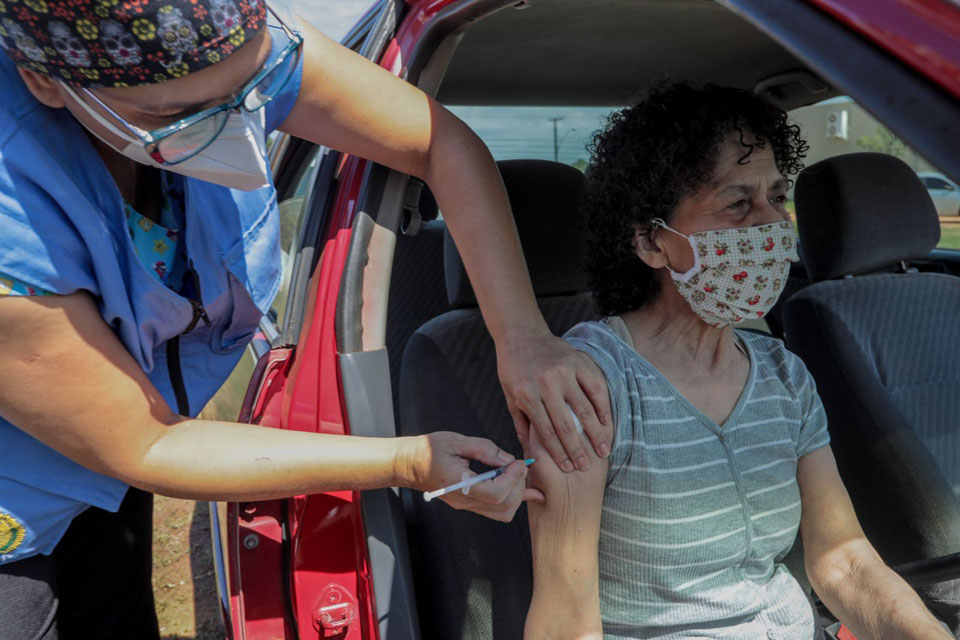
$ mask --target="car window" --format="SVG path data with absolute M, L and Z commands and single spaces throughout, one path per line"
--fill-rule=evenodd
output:
M 960 249 L 960 190 L 952 189 L 945 177 L 938 177 L 939 170 L 919 155 L 849 97 L 838 97 L 809 106 L 793 110 L 790 114 L 791 119 L 799 125 L 810 148 L 805 160 L 807 166 L 829 157 L 861 151 L 874 151 L 897 156 L 919 173 L 932 198 L 940 216 L 941 232 L 940 248 Z M 513 159 L 543 159 L 560 161 L 585 171 L 590 159 L 589 145 L 593 134 L 605 124 L 606 118 L 617 107 L 523 107 L 501 106 L 447 106 L 450 110 L 467 123 L 485 142 L 496 160 Z M 787 206 L 793 211 L 792 201 Z
M 590 156 L 587 147 L 594 132 L 603 127 L 606 117 L 616 108 L 608 107 L 549 107 L 449 106 L 450 110 L 468 124 L 487 145 L 496 160 L 519 159 L 533 159 L 554 160 L 575 166 L 582 171 L 586 169 Z
M 953 187 L 943 179 L 932 177 L 923 178 L 926 188 L 932 190 L 953 190 Z
M 282 269 L 282 278 L 279 290 L 271 306 L 270 318 L 278 327 L 282 326 L 295 257 L 297 236 L 304 215 L 308 191 L 313 171 L 320 156 L 319 147 L 315 147 L 299 166 L 290 169 L 297 172 L 293 184 L 295 184 L 292 194 L 282 200 L 278 205 L 280 217 L 280 233 Z
M 941 175 L 939 169 L 917 153 L 849 97 L 842 96 L 791 111 L 790 119 L 800 126 L 804 138 L 811 147 L 804 161 L 807 166 L 826 158 L 838 155 L 863 151 L 879 152 L 895 156 L 907 163 L 919 176 L 929 192 L 940 217 L 941 233 L 939 248 L 960 249 L 960 193 Z M 793 210 L 792 200 L 788 206 Z

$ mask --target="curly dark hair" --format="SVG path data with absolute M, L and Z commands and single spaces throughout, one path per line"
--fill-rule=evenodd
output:
M 635 105 L 610 115 L 605 128 L 594 135 L 583 203 L 590 231 L 587 268 L 598 311 L 607 316 L 637 309 L 656 298 L 659 292 L 653 270 L 637 257 L 632 244 L 636 226 L 647 227 L 656 216 L 669 222 L 680 200 L 706 184 L 714 175 L 722 142 L 732 133 L 739 133 L 745 151 L 739 162 L 746 162 L 751 153 L 771 144 L 778 170 L 788 178 L 802 170 L 807 144 L 801 139 L 799 126 L 788 124 L 786 112 L 746 90 L 709 84 L 698 88 L 685 83 L 658 83 Z M 753 144 L 744 142 L 745 134 L 752 134 Z

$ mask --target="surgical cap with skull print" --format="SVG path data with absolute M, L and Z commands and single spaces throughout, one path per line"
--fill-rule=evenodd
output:
M 98 87 L 123 87 L 158 83 L 185 75 L 221 61 L 264 29 L 266 8 L 263 0 L 0 0 L 0 45 L 17 65 L 61 79 L 75 86 Z

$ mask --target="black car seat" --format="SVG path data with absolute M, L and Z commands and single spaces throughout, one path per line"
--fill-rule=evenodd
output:
M 425 503 L 421 495 L 405 491 L 416 595 L 424 638 L 484 640 L 520 638 L 533 589 L 529 533 L 525 507 L 506 525 L 435 502 Z M 399 395 L 401 436 L 445 430 L 489 438 L 519 458 L 522 454 L 498 379 L 494 345 L 486 329 L 469 282 L 450 235 L 445 236 L 446 290 L 452 310 L 424 324 L 409 340 L 403 357 Z M 578 207 L 584 184 L 583 174 L 569 166 L 547 161 L 519 160 L 498 163 L 510 200 L 538 303 L 552 331 L 559 336 L 579 321 L 596 318 L 583 266 L 586 242 Z
M 419 193 L 405 213 L 405 222 L 397 236 L 390 283 L 385 342 L 388 354 L 395 418 L 399 421 L 399 385 L 402 357 L 406 344 L 413 332 L 428 320 L 450 310 L 444 281 L 443 254 L 445 223 L 438 216 L 437 204 L 428 188 L 418 181 Z
M 940 230 L 937 214 L 924 186 L 909 166 L 894 157 L 875 153 L 858 153 L 826 159 L 811 166 L 798 177 L 795 194 L 800 239 L 811 284 L 792 296 L 783 310 L 786 345 L 803 359 L 815 379 L 828 416 L 832 446 L 843 479 L 867 535 L 887 564 L 895 565 L 933 559 L 960 551 L 960 278 L 910 269 L 910 261 L 925 257 L 938 242 Z M 960 579 L 918 588 L 928 606 L 957 634 L 960 630 Z

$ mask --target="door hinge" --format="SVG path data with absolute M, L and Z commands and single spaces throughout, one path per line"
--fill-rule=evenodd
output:
M 357 609 L 356 600 L 349 592 L 339 585 L 331 584 L 322 590 L 313 613 L 313 627 L 320 632 L 322 638 L 335 637 L 345 634 L 349 625 L 356 619 Z

